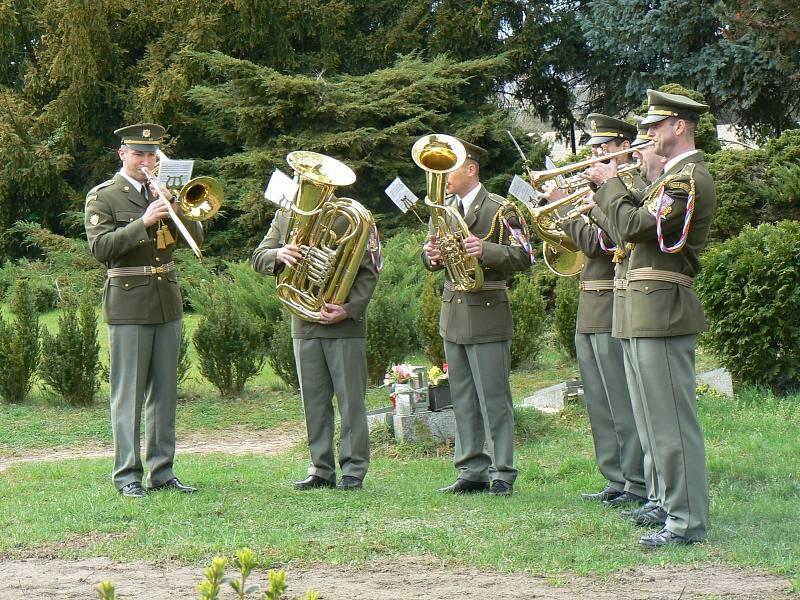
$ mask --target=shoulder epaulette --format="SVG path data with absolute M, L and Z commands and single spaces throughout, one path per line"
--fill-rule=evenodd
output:
M 93 201 L 97 196 L 97 192 L 104 188 L 109 186 L 114 183 L 114 179 L 110 179 L 106 181 L 99 184 L 90 190 L 87 195 L 86 200 L 87 203 Z
M 506 198 L 490 192 L 488 195 L 489 199 L 490 199 L 499 205 L 503 207 L 511 204 Z

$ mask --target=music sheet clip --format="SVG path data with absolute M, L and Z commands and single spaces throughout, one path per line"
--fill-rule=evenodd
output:
M 290 208 L 298 190 L 299 186 L 293 179 L 278 169 L 273 172 L 264 193 L 264 197 L 269 201 L 284 209 Z
M 403 182 L 399 177 L 396 177 L 385 190 L 385 192 L 389 197 L 398 207 L 405 214 L 419 199 Z
M 172 189 L 180 189 L 191 180 L 192 176 L 194 160 L 174 160 L 170 159 L 158 149 L 157 154 L 159 161 L 159 165 L 157 182 L 160 187 L 165 186 Z

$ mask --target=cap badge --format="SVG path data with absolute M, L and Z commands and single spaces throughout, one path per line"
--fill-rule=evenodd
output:
M 590 127 L 592 132 L 595 133 L 597 132 L 597 125 L 595 120 L 591 120 L 590 123 Z
M 151 130 L 149 129 L 144 129 L 142 132 L 143 137 L 145 138 L 149 138 L 151 134 Z

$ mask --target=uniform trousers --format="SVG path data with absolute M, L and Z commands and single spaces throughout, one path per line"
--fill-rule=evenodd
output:
M 642 449 L 626 380 L 622 346 L 619 340 L 612 337 L 610 333 L 576 333 L 575 338 L 577 357 L 583 384 L 585 402 L 590 421 L 598 468 L 613 490 L 628 491 L 639 496 L 646 494 Z
M 659 477 L 659 496 L 663 507 L 667 514 L 666 528 L 673 533 L 695 540 L 706 540 L 709 514 L 709 497 L 704 442 L 697 416 L 695 370 L 696 334 L 671 337 L 649 338 L 634 338 L 630 340 L 632 364 L 640 394 L 655 467 Z
M 661 504 L 660 490 L 662 486 L 659 482 L 660 478 L 652 457 L 652 440 L 650 434 L 651 427 L 647 425 L 647 416 L 633 364 L 630 339 L 620 339 L 623 350 L 625 371 L 637 432 L 643 455 L 643 465 L 646 488 L 646 496 L 651 503 Z
M 305 416 L 311 461 L 307 473 L 331 481 L 336 481 L 336 467 L 334 451 L 335 420 L 332 399 L 336 396 L 341 420 L 339 452 L 339 464 L 343 476 L 352 476 L 361 480 L 365 478 L 370 460 L 369 431 L 366 417 L 365 398 L 367 382 L 366 338 L 323 338 L 301 339 L 294 338 L 293 345 Z
M 110 359 L 110 401 L 115 460 L 112 478 L 117 490 L 130 483 L 142 481 L 143 467 L 140 455 L 140 437 L 142 404 L 145 412 L 146 459 L 148 469 L 147 486 L 158 486 L 172 478 L 175 452 L 175 422 L 177 387 L 177 377 L 181 324 L 181 318 L 162 324 L 146 325 L 108 324 Z
M 486 482 L 497 478 L 513 486 L 518 472 L 513 466 L 514 444 L 514 412 L 509 381 L 511 340 L 503 341 L 473 344 L 457 344 L 445 341 L 445 354 L 447 359 L 451 394 L 456 423 L 456 438 L 454 465 L 460 472 L 459 478 L 476 482 Z

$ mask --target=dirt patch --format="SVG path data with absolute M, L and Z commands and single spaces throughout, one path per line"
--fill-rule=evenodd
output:
M 274 455 L 289 449 L 299 441 L 305 433 L 299 429 L 293 430 L 244 431 L 228 430 L 211 437 L 207 434 L 186 437 L 178 441 L 176 450 L 178 454 L 187 453 L 209 453 L 218 452 L 233 455 L 253 454 Z M 113 448 L 104 446 L 84 447 L 79 448 L 58 448 L 31 452 L 19 456 L 5 457 L 0 456 L 0 473 L 10 466 L 18 463 L 113 457 Z
M 531 599 L 563 600 L 589 597 L 599 600 L 676 600 L 721 598 L 730 599 L 788 599 L 793 597 L 788 580 L 759 572 L 747 571 L 725 566 L 657 568 L 636 568 L 602 579 L 564 575 L 556 578 L 491 572 L 463 568 L 447 569 L 439 563 L 421 559 L 404 559 L 393 563 L 375 562 L 360 568 L 323 565 L 310 569 L 288 569 L 291 598 L 299 596 L 309 589 L 319 589 L 324 600 L 482 600 L 498 598 L 514 600 Z M 94 587 L 102 580 L 112 580 L 121 600 L 172 600 L 197 597 L 195 587 L 202 579 L 202 568 L 198 566 L 159 565 L 141 562 L 117 563 L 103 557 L 73 561 L 32 559 L 0 561 L 0 598 L 34 598 L 85 599 L 95 597 Z M 266 584 L 266 572 L 257 571 L 251 581 Z M 233 592 L 226 589 L 221 598 L 233 598 Z

